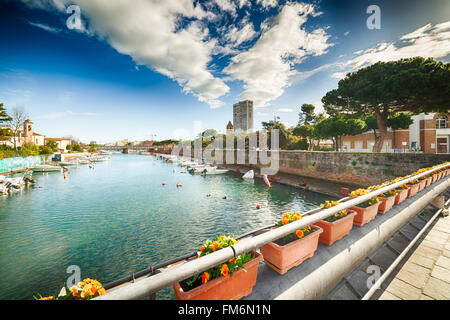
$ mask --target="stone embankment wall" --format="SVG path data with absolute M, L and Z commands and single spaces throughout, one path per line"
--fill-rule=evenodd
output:
M 341 152 L 314 152 L 292 151 L 281 151 L 279 154 L 279 172 L 281 173 L 318 179 L 344 184 L 360 186 L 367 186 L 380 183 L 393 178 L 410 174 L 418 169 L 450 161 L 450 154 L 423 154 L 401 153 L 363 153 Z M 264 166 L 258 164 L 249 164 L 247 152 L 245 167 L 250 167 L 258 169 Z

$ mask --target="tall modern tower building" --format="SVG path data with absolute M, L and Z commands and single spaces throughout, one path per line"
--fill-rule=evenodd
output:
M 254 127 L 253 114 L 253 101 L 247 100 L 236 103 L 233 106 L 233 123 L 235 132 L 252 132 Z

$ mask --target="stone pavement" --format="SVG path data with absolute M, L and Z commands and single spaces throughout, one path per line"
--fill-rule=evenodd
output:
M 424 233 L 415 246 L 411 249 L 412 253 L 378 299 L 383 300 L 450 300 L 450 215 L 444 218 L 439 216 L 435 224 L 431 226 L 430 230 Z

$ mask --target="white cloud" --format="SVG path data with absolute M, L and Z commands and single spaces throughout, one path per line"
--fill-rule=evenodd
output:
M 277 112 L 284 112 L 289 113 L 293 112 L 293 109 L 289 108 L 281 108 L 277 109 Z
M 101 0 L 58 0 L 58 5 L 76 4 L 80 6 L 82 17 L 88 21 L 88 32 L 106 40 L 119 53 L 131 56 L 137 65 L 144 65 L 174 80 L 183 88 L 183 92 L 191 94 L 197 97 L 199 101 L 207 103 L 213 108 L 219 107 L 223 103 L 217 99 L 230 90 L 223 80 L 214 76 L 208 68 L 215 42 L 208 39 L 209 30 L 201 23 L 201 19 L 210 19 L 214 14 L 203 10 L 200 5 L 194 5 L 192 0 L 136 0 L 131 4 L 126 0 L 109 1 Z M 54 0 L 27 1 L 21 0 L 40 8 L 55 5 Z M 179 24 L 182 17 L 193 19 L 188 25 L 181 29 Z
M 251 6 L 251 1 L 249 0 L 238 0 L 238 4 L 239 8 L 243 8 L 245 6 L 249 6 L 247 7 Z
M 243 28 L 239 29 L 234 26 L 231 26 L 227 31 L 224 36 L 225 40 L 231 43 L 232 46 L 235 47 L 250 40 L 251 40 L 257 36 L 257 34 L 253 27 L 253 23 L 247 23 Z
M 417 29 L 412 32 L 402 36 L 399 41 L 387 43 L 383 42 L 372 48 L 355 52 L 357 56 L 346 63 L 352 65 L 354 70 L 365 65 L 370 65 L 380 61 L 384 62 L 398 60 L 402 58 L 410 58 L 420 56 L 427 58 L 444 58 L 450 54 L 450 21 L 433 26 L 429 24 Z
M 271 8 L 277 6 L 278 2 L 278 0 L 257 0 L 256 2 L 257 4 L 261 4 L 264 8 Z
M 345 72 L 335 72 L 330 76 L 333 78 L 337 79 L 341 79 L 345 78 L 345 77 L 347 73 Z
M 74 112 L 70 110 L 68 110 L 64 111 L 54 112 L 42 115 L 37 117 L 37 119 L 59 119 L 70 116 L 80 116 L 89 117 L 94 116 L 98 116 L 101 114 L 90 112 Z
M 285 89 L 291 85 L 292 77 L 297 74 L 294 68 L 295 64 L 302 62 L 307 56 L 325 54 L 332 44 L 326 42 L 329 38 L 324 29 L 320 28 L 308 33 L 302 26 L 307 20 L 309 16 L 315 16 L 319 14 L 311 4 L 297 3 L 289 3 L 283 7 L 271 26 L 266 26 L 261 36 L 252 48 L 233 57 L 230 64 L 223 71 L 228 74 L 234 79 L 243 81 L 245 90 L 240 98 L 253 100 L 256 108 L 265 107 L 271 101 L 282 95 Z
M 62 31 L 61 29 L 49 26 L 49 25 L 28 21 L 29 24 L 42 29 L 49 32 L 54 33 L 58 33 Z
M 350 32 L 348 31 L 344 33 L 344 36 L 348 36 Z
M 237 15 L 236 6 L 231 0 L 215 0 L 215 2 L 219 8 L 230 13 L 233 16 Z

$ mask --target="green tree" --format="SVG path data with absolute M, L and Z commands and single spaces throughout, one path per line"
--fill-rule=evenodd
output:
M 52 149 L 50 147 L 46 146 L 39 146 L 39 154 L 42 155 L 48 155 L 53 154 Z
M 315 135 L 323 139 L 332 139 L 333 141 L 334 148 L 337 152 L 339 149 L 339 142 L 343 136 L 350 135 L 355 135 L 360 134 L 368 130 L 364 121 L 359 119 L 348 119 L 341 117 L 329 117 L 315 124 L 314 128 L 315 130 Z
M 13 119 L 7 113 L 3 103 L 0 103 L 0 124 L 6 122 L 10 121 Z
M 380 152 L 387 132 L 389 116 L 399 112 L 410 112 L 414 114 L 425 112 L 447 112 L 450 108 L 450 65 L 430 59 L 425 59 L 421 57 L 405 59 L 388 62 L 378 62 L 370 66 L 348 74 L 345 79 L 339 81 L 338 88 L 330 91 L 321 100 L 328 115 L 346 115 L 356 119 L 375 114 L 378 127 L 373 152 Z
M 72 151 L 77 152 L 84 152 L 84 150 L 79 144 L 75 144 L 71 147 Z
M 314 125 L 301 125 L 293 129 L 293 135 L 299 137 L 307 139 L 309 147 L 308 149 L 311 150 L 313 149 L 313 139 L 316 137 L 315 132 Z
M 282 149 L 286 150 L 294 141 L 295 140 L 291 130 L 287 129 L 284 124 L 278 121 L 274 122 L 275 121 L 270 121 L 266 122 L 262 122 L 262 126 L 265 131 L 267 132 L 267 138 L 269 147 L 271 144 L 271 138 L 272 130 L 276 129 L 278 130 L 279 138 L 279 148 Z
M 58 145 L 56 141 L 52 140 L 49 140 L 46 145 L 47 146 L 53 150 L 54 151 L 56 151 L 58 149 Z
M 303 104 L 300 108 L 301 110 L 299 114 L 299 117 L 298 126 L 307 125 L 313 124 L 315 121 L 315 116 L 314 109 L 315 111 L 315 106 L 311 104 Z
M 395 131 L 399 129 L 408 129 L 413 122 L 410 114 L 404 113 L 396 113 L 389 116 L 386 123 L 387 127 L 393 129 L 394 133 L 393 138 L 394 136 L 393 147 L 396 144 L 395 139 Z M 376 141 L 378 134 L 377 132 L 378 128 L 378 123 L 375 115 L 370 115 L 363 119 L 365 122 L 368 130 L 372 130 Z

